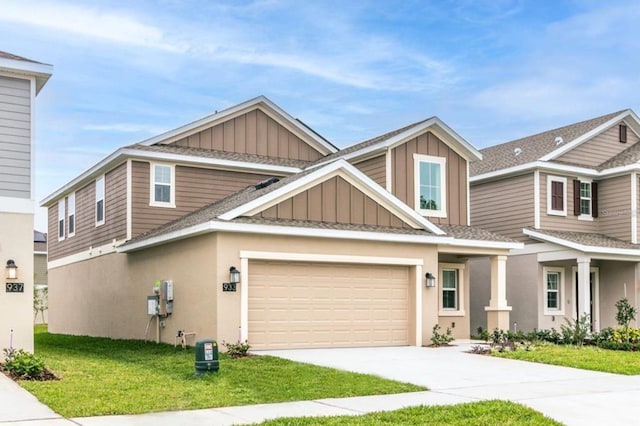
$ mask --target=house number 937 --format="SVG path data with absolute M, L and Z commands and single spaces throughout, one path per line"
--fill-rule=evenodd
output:
M 24 291 L 24 283 L 6 283 L 6 292 L 16 292 L 23 293 Z

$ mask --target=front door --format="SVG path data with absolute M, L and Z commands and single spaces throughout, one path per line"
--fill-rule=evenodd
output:
M 590 289 L 590 313 L 591 328 L 593 332 L 597 330 L 596 324 L 596 320 L 597 316 L 595 314 L 594 295 L 596 292 L 596 287 L 595 285 L 597 277 L 596 276 L 596 272 L 592 270 L 589 275 Z M 580 290 L 578 284 L 578 272 L 576 271 L 574 276 L 575 294 L 574 305 L 575 303 L 575 318 L 578 319 L 580 315 L 579 311 L 579 307 L 577 301 L 579 300 Z

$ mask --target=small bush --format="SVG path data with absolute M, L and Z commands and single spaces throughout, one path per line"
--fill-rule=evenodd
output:
M 603 349 L 623 351 L 640 351 L 640 345 L 636 343 L 636 344 L 631 343 L 623 341 L 622 342 L 610 341 L 603 341 L 598 344 L 598 348 L 599 347 Z
M 5 358 L 4 369 L 17 378 L 26 378 L 35 379 L 41 377 L 45 372 L 45 362 L 33 354 L 25 351 L 21 349 L 17 350 L 14 348 L 6 348 L 3 350 Z
M 589 334 L 591 329 L 590 314 L 583 314 L 576 320 L 572 320 L 568 318 L 565 318 L 566 324 L 561 326 L 562 334 L 564 343 L 569 344 L 574 344 L 581 348 L 584 344 L 585 340 Z
M 447 328 L 445 333 L 439 333 L 440 327 L 438 324 L 435 324 L 432 330 L 432 334 L 431 341 L 433 346 L 437 347 L 441 346 L 446 345 L 453 341 L 452 332 L 450 328 Z
M 245 357 L 249 355 L 248 353 L 250 346 L 247 340 L 243 341 L 245 342 L 230 343 L 223 341 L 223 344 L 227 350 L 228 355 L 235 359 Z
M 637 312 L 635 308 L 631 305 L 626 297 L 615 303 L 616 310 L 617 308 L 616 319 L 617 323 L 623 328 L 624 335 L 626 339 L 626 343 L 630 341 L 629 330 L 629 325 L 636 317 Z

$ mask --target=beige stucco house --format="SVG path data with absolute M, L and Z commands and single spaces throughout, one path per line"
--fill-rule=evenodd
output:
M 430 118 L 340 150 L 266 98 L 261 96 L 142 142 L 121 148 L 46 198 L 41 204 L 49 208 L 49 328 L 52 332 L 128 338 L 150 338 L 172 343 L 179 330 L 228 341 L 247 340 L 255 349 L 405 345 L 428 345 L 434 324 L 452 329 L 456 337 L 469 337 L 470 281 L 467 266 L 469 258 L 486 257 L 492 289 L 484 301 L 488 322 L 497 326 L 508 326 L 510 308 L 505 297 L 506 254 L 523 244 L 469 225 L 468 164 L 481 158 L 479 152 L 438 118 Z M 152 302 L 156 281 L 173 283 L 169 304 L 160 309 Z M 233 284 L 230 269 L 241 272 L 238 282 Z
M 11 346 L 33 352 L 33 274 L 33 233 L 35 208 L 34 193 L 34 146 L 35 98 L 50 77 L 52 70 L 52 66 L 29 60 L 0 50 L 0 264 L 2 268 L 3 287 L 0 291 L 0 349 Z M 16 265 L 17 270 L 9 266 Z
M 484 161 L 471 164 L 471 223 L 525 243 L 524 249 L 512 249 L 507 270 L 507 295 L 513 308 L 512 326 L 525 330 L 559 328 L 565 321 L 586 313 L 590 315 L 594 330 L 616 325 L 614 303 L 626 296 L 636 308 L 640 308 L 640 247 L 638 243 L 638 183 L 640 168 L 640 120 L 632 110 L 623 110 L 481 150 Z M 471 278 L 479 284 L 471 288 L 473 327 L 486 325 L 480 304 L 475 302 L 489 292 L 485 261 L 473 261 Z

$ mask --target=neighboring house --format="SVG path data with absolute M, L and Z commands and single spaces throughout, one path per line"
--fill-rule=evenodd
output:
M 48 313 L 46 308 L 48 288 L 47 273 L 47 234 L 38 231 L 34 231 L 34 315 L 36 324 L 47 323 L 47 315 Z
M 2 269 L 3 287 L 0 291 L 0 349 L 11 346 L 33 352 L 33 236 L 35 205 L 34 196 L 34 148 L 35 98 L 50 77 L 52 70 L 51 66 L 0 51 L 0 265 Z
M 254 349 L 427 344 L 434 324 L 453 328 L 454 335 L 469 337 L 469 277 L 466 265 L 468 257 L 490 256 L 493 292 L 486 298 L 488 321 L 497 326 L 509 325 L 509 309 L 505 296 L 505 262 L 508 251 L 522 244 L 469 226 L 468 162 L 481 158 L 477 150 L 437 118 L 429 118 L 341 151 L 266 98 L 258 97 L 145 141 L 121 148 L 46 198 L 42 203 L 49 211 L 49 279 L 49 330 L 53 332 L 131 338 L 144 338 L 151 322 L 147 301 L 157 280 L 173 281 L 173 314 L 156 322 L 165 328 L 151 333 L 170 343 L 179 330 L 196 333 L 197 338 L 214 337 L 221 341 L 248 340 Z M 241 271 L 236 292 L 229 283 L 231 267 Z
M 559 328 L 565 321 L 586 313 L 590 315 L 594 330 L 616 325 L 614 303 L 626 296 L 636 308 L 640 308 L 639 285 L 640 246 L 638 242 L 638 183 L 640 168 L 640 121 L 632 110 L 624 110 L 481 150 L 484 160 L 471 165 L 471 198 L 472 224 L 524 242 L 525 248 L 512 250 L 507 267 L 507 295 L 513 307 L 512 321 L 522 330 Z M 479 285 L 472 288 L 472 300 L 488 293 L 488 284 L 483 285 L 483 261 L 472 265 L 472 279 L 477 279 Z M 480 304 L 472 307 L 473 327 L 484 324 Z

